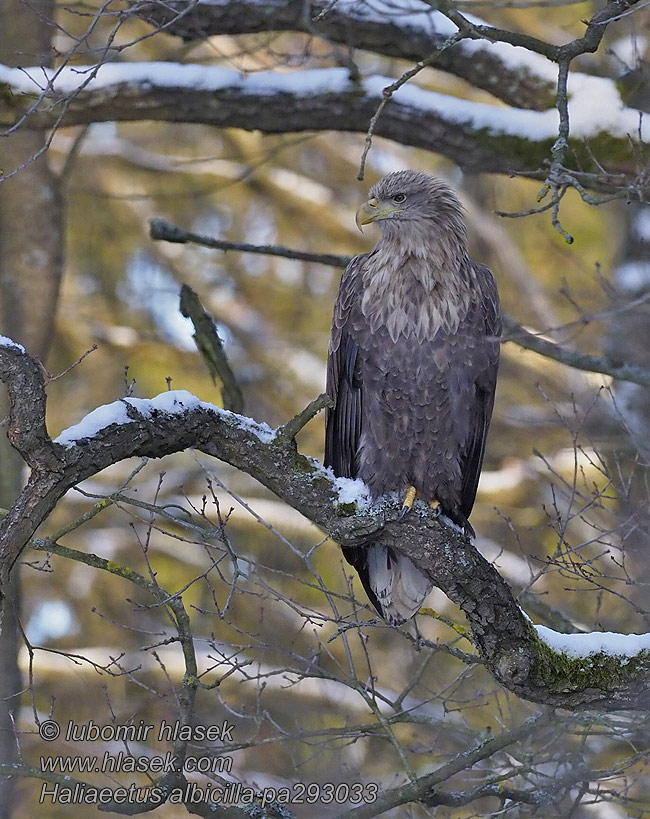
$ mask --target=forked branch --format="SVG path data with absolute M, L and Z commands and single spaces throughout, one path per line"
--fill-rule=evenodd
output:
M 602 653 L 570 658 L 545 644 L 517 604 L 507 583 L 467 538 L 443 525 L 425 510 L 418 510 L 401 521 L 397 502 L 366 510 L 338 501 L 338 490 L 333 476 L 316 461 L 300 454 L 286 426 L 279 435 L 267 426 L 203 402 L 180 390 L 151 400 L 123 399 L 104 409 L 102 425 L 87 421 L 67 432 L 62 444 L 39 436 L 32 442 L 23 437 L 19 449 L 33 470 L 28 483 L 0 525 L 0 577 L 4 588 L 18 555 L 69 488 L 112 464 L 133 456 L 159 457 L 192 447 L 212 455 L 253 476 L 285 502 L 302 513 L 342 545 L 356 545 L 378 539 L 394 550 L 408 555 L 465 614 L 470 625 L 470 637 L 492 675 L 507 688 L 525 699 L 565 708 L 644 709 L 650 707 L 650 652 L 644 651 L 630 657 Z M 7 384 L 11 397 L 10 430 L 22 429 L 28 418 L 44 431 L 45 388 L 39 365 L 17 345 L 0 345 L 0 378 Z M 16 386 L 29 377 L 32 390 L 27 396 Z M 34 406 L 42 415 L 34 419 Z

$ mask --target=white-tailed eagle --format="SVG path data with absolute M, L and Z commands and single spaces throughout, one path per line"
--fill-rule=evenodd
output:
M 492 271 L 469 258 L 465 224 L 459 199 L 443 181 L 418 171 L 390 173 L 370 189 L 368 201 L 357 210 L 357 226 L 376 223 L 382 234 L 372 252 L 353 257 L 342 277 L 335 307 L 328 359 L 327 392 L 334 402 L 327 414 L 325 460 L 337 476 L 363 479 L 375 498 L 392 491 L 399 493 L 407 510 L 416 495 L 473 536 L 468 519 L 474 503 L 495 394 L 501 326 L 498 293 Z M 346 559 L 356 568 L 372 604 L 389 623 L 398 624 L 415 615 L 432 584 L 409 559 L 378 543 L 344 551 Z

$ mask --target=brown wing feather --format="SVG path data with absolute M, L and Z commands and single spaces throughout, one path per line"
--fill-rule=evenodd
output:
M 359 270 L 366 255 L 360 255 L 351 260 L 342 277 L 334 310 L 333 322 L 327 364 L 327 393 L 335 404 L 328 410 L 326 416 L 325 465 L 331 467 L 335 475 L 342 477 L 357 478 L 359 465 L 358 454 L 362 426 L 363 396 L 363 382 L 359 358 L 359 347 L 349 331 L 348 325 L 352 308 L 358 304 L 360 293 Z M 368 547 L 343 549 L 344 557 L 356 570 L 368 597 L 378 612 L 383 615 L 383 609 L 371 584 L 367 557 Z
M 351 308 L 358 297 L 359 285 L 357 275 L 363 256 L 357 256 L 351 260 L 342 277 L 334 312 L 333 323 L 327 365 L 327 393 L 335 404 L 326 413 L 325 465 L 331 467 L 337 476 L 355 478 L 358 471 L 358 451 L 362 420 L 362 381 L 358 358 L 358 345 L 348 331 L 347 326 Z
M 500 348 L 501 318 L 497 288 L 492 272 L 483 265 L 472 262 L 482 296 L 478 301 L 477 325 L 470 330 L 476 344 L 471 360 L 475 390 L 474 400 L 470 406 L 467 420 L 469 427 L 467 443 L 461 454 L 461 467 L 462 481 L 460 510 L 465 518 L 469 517 L 473 507 L 485 451 L 486 440 L 491 418 L 495 395 Z
M 489 268 L 473 263 L 471 279 L 477 288 L 469 311 L 455 332 L 438 331 L 430 338 L 417 343 L 413 337 L 396 344 L 389 339 L 385 327 L 372 328 L 370 321 L 359 310 L 361 299 L 361 273 L 365 255 L 353 258 L 343 275 L 335 307 L 327 370 L 327 391 L 335 404 L 327 412 L 325 462 L 339 477 L 364 477 L 374 495 L 392 489 L 403 490 L 408 482 L 415 482 L 426 497 L 439 497 L 448 516 L 471 533 L 468 518 L 473 507 L 494 399 L 499 352 L 500 320 L 497 288 Z M 381 570 L 390 578 L 397 557 L 388 550 L 371 545 L 343 551 L 346 558 L 355 568 L 372 603 L 383 616 L 387 617 L 387 600 L 380 601 L 371 582 L 368 556 L 372 556 L 375 582 L 379 568 L 376 561 L 381 558 L 388 564 Z M 360 449 L 362 426 L 366 437 L 362 459 Z M 437 477 L 445 476 L 441 485 Z

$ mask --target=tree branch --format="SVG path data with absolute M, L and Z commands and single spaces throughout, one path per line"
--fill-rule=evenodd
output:
M 349 819 L 370 819 L 394 807 L 411 802 L 419 801 L 427 803 L 435 804 L 436 786 L 469 767 L 531 734 L 536 729 L 549 724 L 553 718 L 549 713 L 542 712 L 526 720 L 517 728 L 505 731 L 459 754 L 451 760 L 437 769 L 406 784 L 384 791 L 373 804 L 361 806 L 344 814 Z M 336 819 L 344 819 L 340 813 Z
M 323 409 L 334 405 L 331 397 L 325 394 L 322 394 L 315 399 L 303 410 L 279 428 L 276 433 L 276 439 L 280 440 L 295 441 L 296 436 L 309 421 Z
M 345 267 L 349 261 L 350 257 L 333 254 L 317 254 L 279 246 L 267 245 L 258 245 L 242 242 L 233 242 L 186 231 L 161 219 L 151 219 L 150 224 L 150 237 L 155 240 L 162 240 L 177 243 L 189 243 L 226 251 L 232 250 L 256 254 L 286 258 L 302 261 L 315 262 L 334 267 Z
M 202 402 L 186 392 L 173 392 L 150 399 L 124 399 L 101 409 L 102 413 L 71 429 L 50 445 L 57 457 L 57 472 L 40 469 L 38 455 L 28 452 L 33 470 L 29 482 L 0 525 L 0 576 L 5 589 L 13 563 L 40 524 L 46 519 L 66 490 L 111 464 L 133 456 L 160 457 L 192 446 L 250 474 L 283 500 L 314 522 L 345 547 L 377 541 L 410 557 L 448 597 L 459 605 L 469 621 L 472 639 L 492 675 L 508 689 L 525 698 L 566 708 L 643 709 L 650 706 L 650 651 L 623 657 L 602 653 L 581 657 L 566 657 L 545 644 L 520 609 L 505 581 L 464 536 L 444 525 L 427 511 L 417 509 L 402 521 L 398 502 L 359 512 L 354 505 L 339 503 L 336 483 L 317 461 L 299 454 L 290 435 L 275 434 L 266 426 Z M 0 346 L 0 375 L 11 391 L 10 427 L 20 428 L 26 417 L 33 417 L 32 401 L 16 387 L 26 375 L 38 382 L 36 362 L 16 346 Z M 34 388 L 41 407 L 45 409 L 43 380 Z
M 221 385 L 222 402 L 225 409 L 238 413 L 244 412 L 244 396 L 231 368 L 223 348 L 223 343 L 217 331 L 214 320 L 204 309 L 197 294 L 187 285 L 183 283 L 180 294 L 180 310 L 181 314 L 192 321 L 195 331 L 193 335 L 197 348 L 201 354 L 214 382 Z
M 642 386 L 650 387 L 650 370 L 643 367 L 622 362 L 617 362 L 604 356 L 597 356 L 570 349 L 548 340 L 525 329 L 509 316 L 505 315 L 503 321 L 504 341 L 510 341 L 522 347 L 575 369 L 608 375 L 620 381 L 625 381 L 638 384 Z
M 180 595 L 167 592 L 155 579 L 149 579 L 130 568 L 91 553 L 79 552 L 46 538 L 38 538 L 31 541 L 32 548 L 76 561 L 124 579 L 149 593 L 159 604 L 168 610 L 183 652 L 185 668 L 177 698 L 179 706 L 179 725 L 192 727 L 195 718 L 194 707 L 197 689 L 200 685 L 196 654 L 189 616 Z M 134 802 L 104 802 L 98 805 L 98 811 L 127 815 L 141 814 L 154 810 L 165 802 L 163 794 L 167 795 L 173 790 L 184 792 L 189 784 L 183 772 L 189 745 L 181 730 L 173 743 L 173 770 L 156 780 L 152 781 L 148 787 L 149 791 L 160 791 L 161 798 Z M 218 819 L 245 819 L 252 813 L 236 806 L 225 807 L 208 802 L 194 803 L 186 801 L 185 806 L 191 814 Z M 39 778 L 71 789 L 76 784 L 85 789 L 88 783 L 73 780 L 69 777 L 47 774 L 25 766 L 7 766 L 12 774 Z M 273 819 L 278 815 L 274 805 L 269 805 L 260 817 L 264 819 Z M 292 814 L 286 812 L 283 819 L 292 819 Z
M 0 377 L 8 387 L 10 404 L 22 406 L 20 417 L 11 415 L 7 434 L 11 443 L 28 465 L 34 469 L 45 469 L 57 471 L 60 465 L 59 459 L 49 438 L 45 424 L 45 406 L 46 402 L 42 367 L 40 363 L 28 355 L 22 346 L 0 336 L 0 344 L 9 353 L 0 360 Z
M 368 124 L 383 99 L 383 90 L 393 82 L 389 77 L 373 76 L 358 81 L 350 78 L 347 69 L 319 69 L 294 73 L 262 72 L 242 78 L 239 73 L 220 66 L 198 66 L 164 63 L 116 63 L 70 69 L 60 68 L 55 76 L 38 67 L 18 70 L 0 66 L 0 125 L 11 127 L 29 111 L 28 127 L 39 129 L 92 122 L 149 120 L 198 123 L 275 133 L 314 131 L 347 131 L 367 134 Z M 466 170 L 510 174 L 546 179 L 543 166 L 557 137 L 557 112 L 509 109 L 505 117 L 503 108 L 459 99 L 407 84 L 393 96 L 376 124 L 375 135 L 445 155 Z M 638 177 L 629 135 L 645 139 L 647 127 L 639 128 L 638 112 L 620 103 L 600 112 L 600 117 L 584 120 L 572 130 L 568 154 L 576 164 L 571 177 L 593 189 L 625 195 L 632 192 L 639 196 L 649 185 Z M 614 84 L 607 79 L 584 77 L 577 100 L 584 110 L 592 96 L 595 109 L 604 93 L 619 95 Z M 606 163 L 608 155 L 617 157 L 617 176 L 609 178 L 594 161 L 594 157 Z
M 307 14 L 302 0 L 274 0 L 262 4 L 254 0 L 231 0 L 227 3 L 197 2 L 188 13 L 185 0 L 172 0 L 172 2 L 135 2 L 132 6 L 133 13 L 155 26 L 166 25 L 166 31 L 188 40 L 204 39 L 216 35 L 236 35 L 269 31 L 298 31 L 317 36 L 349 48 L 360 49 L 417 63 L 430 53 L 441 49 L 454 29 L 438 10 L 427 10 L 424 2 L 420 13 L 374 9 L 366 3 L 323 0 L 311 1 Z M 453 49 L 441 51 L 435 62 L 436 68 L 454 75 L 516 107 L 543 110 L 553 105 L 556 84 L 549 77 L 549 64 L 544 58 L 529 57 L 517 66 L 515 49 L 508 44 L 499 50 L 488 37 L 478 43 L 459 42 Z

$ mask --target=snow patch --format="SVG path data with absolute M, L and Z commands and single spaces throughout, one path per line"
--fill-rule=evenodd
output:
M 368 486 L 360 479 L 353 479 L 342 477 L 337 477 L 334 481 L 334 487 L 337 493 L 336 504 L 347 504 L 356 503 L 358 512 L 368 509 L 372 504 L 372 500 Z
M 189 409 L 194 409 L 204 404 L 198 398 L 188 391 L 184 390 L 176 390 L 172 391 L 166 391 L 151 399 L 137 399 L 131 398 L 125 399 L 128 403 L 135 407 L 143 415 L 147 414 L 150 415 L 152 410 L 156 410 L 168 414 L 176 414 L 184 412 Z M 206 408 L 219 410 L 221 409 L 210 404 L 205 404 Z
M 264 443 L 271 443 L 276 437 L 276 431 L 269 425 L 265 422 L 258 422 L 249 417 L 243 416 L 235 416 L 233 413 L 233 418 L 236 418 L 239 427 L 254 434 Z M 203 408 L 210 408 L 219 412 L 229 412 L 220 408 L 210 404 L 202 403 Z
M 128 419 L 126 399 L 101 406 L 90 412 L 78 423 L 62 431 L 58 437 L 54 439 L 54 443 L 60 444 L 66 447 L 71 447 L 80 440 L 93 437 L 101 430 L 113 424 L 123 424 L 130 423 L 132 419 Z
M 288 93 L 302 95 L 327 92 L 338 93 L 350 87 L 349 71 L 344 68 L 318 69 L 289 72 L 263 71 L 244 76 L 237 71 L 223 66 L 186 64 L 170 62 L 141 62 L 137 63 L 107 63 L 84 66 L 64 66 L 55 70 L 38 66 L 19 69 L 0 64 L 0 82 L 9 84 L 14 92 L 68 94 L 82 90 L 92 91 L 118 85 L 182 89 L 201 91 L 215 91 L 227 88 L 237 89 L 244 93 L 267 94 Z
M 210 412 L 232 416 L 239 427 L 256 435 L 262 442 L 267 443 L 274 439 L 276 433 L 267 423 L 259 423 L 248 417 L 237 416 L 213 404 L 202 401 L 186 390 L 165 391 L 151 399 L 133 398 L 124 398 L 99 407 L 89 413 L 78 423 L 62 431 L 54 442 L 69 448 L 81 440 L 94 437 L 100 431 L 114 424 L 125 425 L 135 422 L 128 414 L 128 408 L 131 407 L 136 410 L 140 417 L 149 418 L 156 412 L 170 415 L 183 413 L 189 410 L 201 408 Z
M 650 634 L 623 634 L 608 632 L 599 632 L 563 634 L 541 625 L 534 625 L 540 638 L 555 651 L 561 652 L 570 657 L 585 657 L 601 653 L 613 656 L 633 657 L 645 650 L 650 650 Z
M 404 30 L 419 31 L 446 36 L 453 35 L 458 31 L 457 26 L 440 12 L 434 10 L 426 3 L 421 0 L 339 0 L 336 11 L 347 16 L 352 20 L 377 23 L 385 23 L 389 21 L 393 25 Z
M 558 111 L 554 108 L 543 111 L 509 108 L 474 102 L 423 89 L 411 83 L 400 88 L 393 98 L 395 103 L 410 106 L 419 110 L 436 114 L 446 121 L 469 126 L 475 129 L 486 129 L 493 135 L 503 134 L 527 139 L 534 142 L 554 138 L 558 135 L 559 121 Z M 625 106 L 614 83 L 608 79 L 572 74 L 569 79 L 569 109 L 572 138 L 590 138 L 604 132 L 620 137 L 641 133 L 644 139 L 650 137 L 650 129 L 643 120 L 640 129 L 638 112 Z M 364 86 L 372 96 L 381 96 L 384 88 L 392 82 L 384 77 L 375 76 L 365 79 Z

